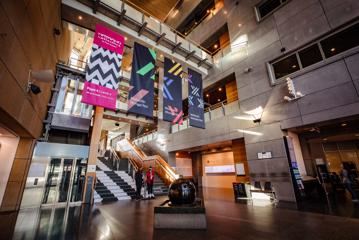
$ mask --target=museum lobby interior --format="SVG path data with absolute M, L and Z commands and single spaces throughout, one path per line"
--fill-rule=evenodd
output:
M 325 239 L 359 240 L 359 105 L 359 0 L 74 0 L 0 0 L 0 209 L 0 239 L 216 239 Z

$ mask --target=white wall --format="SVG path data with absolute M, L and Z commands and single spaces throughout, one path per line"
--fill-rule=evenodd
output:
M 0 190 L 0 205 L 1 205 L 6 188 L 11 169 L 15 156 L 15 155 L 19 141 L 19 138 L 15 137 L 0 137 Z

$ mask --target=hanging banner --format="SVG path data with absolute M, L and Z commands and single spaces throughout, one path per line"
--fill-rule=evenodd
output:
M 139 44 L 135 42 L 134 46 L 132 67 L 130 85 L 130 89 L 128 97 L 128 112 L 146 116 L 149 117 L 153 117 L 154 93 L 155 67 L 156 54 L 154 50 L 150 49 Z
M 188 69 L 188 90 L 189 94 L 188 98 L 189 110 L 188 109 L 189 117 L 189 122 L 190 126 L 201 128 L 205 129 L 204 112 L 203 92 L 202 83 L 202 78 L 201 74 L 189 68 Z
M 122 56 L 124 48 L 124 37 L 121 35 L 101 25 L 97 24 L 89 62 L 86 69 L 86 80 L 84 84 L 84 88 L 82 94 L 82 98 L 81 102 L 92 105 L 104 107 L 110 109 L 116 109 L 116 102 L 119 83 L 121 62 L 122 62 Z
M 163 120 L 172 122 L 172 124 L 182 124 L 183 122 L 182 96 L 182 68 L 181 64 L 173 61 L 165 57 L 164 62 L 164 71 L 163 94 Z

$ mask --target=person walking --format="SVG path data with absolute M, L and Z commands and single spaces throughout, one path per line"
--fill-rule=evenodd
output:
M 136 197 L 137 199 L 141 199 L 141 190 L 143 183 L 143 181 L 142 168 L 140 168 L 136 171 L 135 175 L 136 191 Z
M 154 194 L 153 193 L 154 174 L 154 171 L 153 171 L 151 166 L 150 165 L 149 169 L 146 174 L 146 182 L 148 194 L 148 198 L 155 198 Z
M 341 164 L 342 172 L 341 171 L 342 178 L 342 182 L 344 186 L 350 193 L 352 197 L 352 201 L 355 202 L 359 202 L 355 191 L 352 187 L 352 182 L 349 175 L 349 171 L 345 168 L 344 168 L 343 164 Z

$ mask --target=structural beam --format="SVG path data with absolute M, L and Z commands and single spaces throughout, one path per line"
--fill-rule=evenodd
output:
M 176 44 L 172 49 L 172 53 L 175 53 L 177 49 L 181 46 L 182 43 L 180 42 Z
M 93 3 L 93 5 L 92 10 L 94 14 L 96 14 L 98 7 L 100 3 L 100 0 L 94 0 Z
M 117 21 L 117 24 L 119 27 L 124 19 L 126 12 L 126 11 L 127 10 L 123 9 L 120 14 Z
M 158 37 L 156 41 L 156 45 L 159 45 L 162 40 L 163 40 L 166 35 L 166 33 L 162 33 L 161 36 Z
M 204 63 L 206 62 L 207 58 L 206 58 L 202 59 L 202 60 L 198 62 L 198 67 L 199 67 Z
M 138 32 L 138 36 L 141 36 L 147 25 L 147 22 L 143 22 L 143 23 L 139 29 Z
M 185 56 L 186 61 L 192 57 L 195 53 L 195 51 L 191 51 L 193 52 L 188 53 L 186 57 Z

